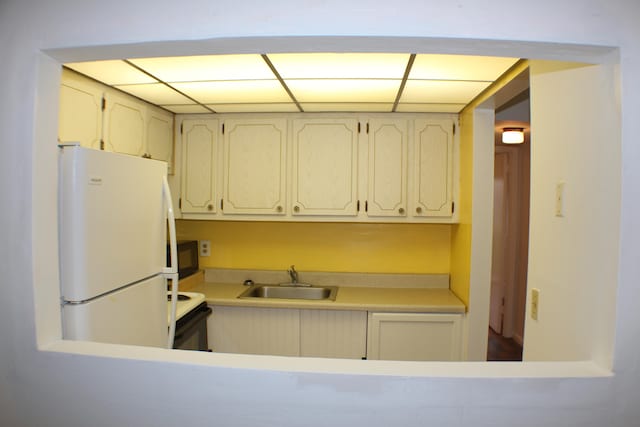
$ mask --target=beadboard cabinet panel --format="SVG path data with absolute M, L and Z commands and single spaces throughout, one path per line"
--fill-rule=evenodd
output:
M 360 359 L 366 357 L 366 343 L 367 313 L 362 311 L 317 310 L 301 310 L 300 317 L 301 340 L 300 351 L 300 356 Z
M 239 307 L 213 306 L 212 313 L 207 320 L 209 346 L 214 352 L 290 356 L 299 356 L 300 350 L 300 333 L 299 310 L 292 309 L 257 308 Z

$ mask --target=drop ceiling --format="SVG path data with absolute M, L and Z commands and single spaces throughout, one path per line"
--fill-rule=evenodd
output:
M 355 111 L 378 112 L 458 112 L 486 88 L 517 62 L 518 58 L 428 54 L 340 53 L 300 53 L 296 54 L 246 54 L 148 58 L 69 63 L 64 66 L 175 113 L 288 112 L 342 112 Z

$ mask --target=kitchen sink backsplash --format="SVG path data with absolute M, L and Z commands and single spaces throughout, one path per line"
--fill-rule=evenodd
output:
M 449 288 L 449 274 L 406 274 L 384 273 L 355 273 L 333 272 L 314 272 L 297 269 L 300 282 L 318 286 L 369 287 L 402 288 Z M 264 284 L 271 284 L 288 283 L 290 279 L 286 268 L 279 270 L 251 270 L 206 268 L 204 278 L 206 282 L 215 283 L 242 283 L 246 280 L 251 280 L 255 283 Z

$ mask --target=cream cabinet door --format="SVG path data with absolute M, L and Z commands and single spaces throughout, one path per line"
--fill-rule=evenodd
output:
M 118 93 L 114 91 L 105 93 L 104 129 L 104 150 L 111 151 L 138 156 L 144 156 L 147 138 L 146 133 L 146 109 L 145 105 L 127 96 Z
M 146 122 L 146 145 L 145 154 L 150 158 L 167 162 L 168 166 L 168 173 L 173 174 L 174 142 L 174 118 L 173 114 L 158 108 L 147 107 Z
M 298 119 L 293 121 L 292 215 L 357 216 L 358 124 L 356 119 Z
M 216 186 L 217 182 L 216 177 L 218 169 L 218 120 L 212 119 L 184 119 L 181 125 L 182 147 L 181 213 L 208 213 L 215 214 L 218 197 Z
M 244 214 L 285 215 L 287 132 L 287 119 L 275 119 L 269 120 L 253 119 L 235 120 L 229 119 L 224 122 L 224 173 L 223 214 Z
M 367 311 L 317 310 L 300 310 L 300 356 L 313 357 L 363 359 L 366 355 Z
M 60 91 L 60 104 L 58 138 L 60 142 L 78 142 L 85 147 L 100 149 L 102 136 L 102 116 L 103 88 L 97 83 L 93 84 L 76 77 L 73 73 L 64 69 Z
M 407 120 L 389 119 L 371 119 L 368 124 L 368 192 L 366 206 L 367 217 L 405 217 L 407 213 L 407 157 L 408 143 Z
M 452 119 L 423 119 L 415 121 L 414 148 L 414 166 L 413 199 L 412 214 L 417 217 L 447 217 L 452 215 L 453 205 L 452 197 L 453 191 L 453 139 L 454 123 Z
M 460 314 L 411 313 L 369 313 L 368 324 L 367 359 L 384 360 L 436 361 L 456 361 L 461 359 L 461 325 L 462 319 Z
M 290 356 L 299 356 L 299 310 L 293 309 L 259 308 L 213 306 L 211 315 L 207 320 L 208 343 L 214 352 Z

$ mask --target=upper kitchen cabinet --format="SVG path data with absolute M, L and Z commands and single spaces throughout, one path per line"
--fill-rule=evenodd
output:
M 102 136 L 102 109 L 104 88 L 100 84 L 93 82 L 65 69 L 62 75 L 62 82 L 60 90 L 60 105 L 59 118 L 58 141 L 63 143 L 68 142 L 79 142 L 81 146 L 91 148 L 100 149 Z
M 458 219 L 453 213 L 453 198 L 457 192 L 454 115 L 430 114 L 281 114 L 250 115 L 230 114 L 179 116 L 177 127 L 182 131 L 176 133 L 182 152 L 182 176 L 181 212 L 186 219 L 349 222 L 418 222 L 451 223 Z
M 162 109 L 148 106 L 147 110 L 146 131 L 146 152 L 150 158 L 167 162 L 169 173 L 173 173 L 174 143 L 173 135 L 174 133 L 174 115 Z
M 174 114 L 112 88 L 92 80 L 70 70 L 63 69 L 60 97 L 59 142 L 79 142 L 82 146 L 160 160 L 167 162 L 169 173 L 172 173 L 174 152 Z
M 330 118 L 324 119 L 294 119 L 292 134 L 293 141 L 292 190 L 292 216 L 356 216 L 358 211 L 357 191 L 358 187 L 358 123 L 355 118 L 335 119 Z
M 368 145 L 368 166 L 367 173 L 368 193 L 365 210 L 369 217 L 407 217 L 407 179 L 408 121 L 401 119 L 386 119 L 374 118 L 367 123 Z
M 244 214 L 285 215 L 286 199 L 287 119 L 229 119 L 224 121 L 223 130 L 224 172 L 223 211 L 224 215 Z
M 454 165 L 453 156 L 453 140 L 455 128 L 454 119 L 418 119 L 414 121 L 413 160 L 413 195 L 411 209 L 413 216 L 418 218 L 437 217 L 451 217 L 453 213 L 453 169 Z
M 105 92 L 104 130 L 104 146 L 105 150 L 160 160 L 167 162 L 171 171 L 173 155 L 173 114 L 159 108 L 148 105 L 128 95 L 113 91 Z
M 139 156 L 146 156 L 146 114 L 144 105 L 135 101 L 128 96 L 114 92 L 105 93 L 104 138 L 104 150 Z
M 217 191 L 218 159 L 219 121 L 215 119 L 183 119 L 179 125 L 182 138 L 182 165 L 181 198 L 180 208 L 183 214 L 195 213 L 208 214 L 215 214 L 217 210 L 218 190 Z

